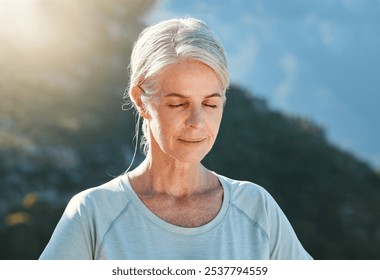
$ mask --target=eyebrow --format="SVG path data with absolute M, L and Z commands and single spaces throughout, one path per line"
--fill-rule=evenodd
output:
M 170 93 L 164 96 L 165 97 L 172 97 L 185 98 L 189 98 L 189 96 L 177 93 Z M 209 95 L 208 95 L 204 98 L 208 99 L 206 98 L 220 97 L 221 99 L 222 95 L 219 93 L 214 93 Z

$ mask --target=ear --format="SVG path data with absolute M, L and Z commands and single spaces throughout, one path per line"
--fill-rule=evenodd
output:
M 146 118 L 146 119 L 149 118 L 149 115 L 147 111 L 146 107 L 143 102 L 142 99 L 143 90 L 138 86 L 134 86 L 131 90 L 131 96 L 130 96 L 132 101 L 135 105 L 141 117 Z

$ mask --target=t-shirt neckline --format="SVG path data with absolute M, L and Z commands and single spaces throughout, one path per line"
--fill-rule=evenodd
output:
M 121 179 L 120 183 L 122 188 L 131 201 L 134 207 L 145 217 L 158 226 L 163 229 L 177 234 L 188 235 L 202 234 L 203 233 L 209 231 L 214 228 L 222 222 L 228 210 L 230 202 L 230 191 L 227 184 L 223 178 L 219 175 L 213 172 L 217 176 L 219 181 L 223 188 L 223 198 L 222 205 L 219 211 L 215 217 L 209 222 L 205 224 L 198 227 L 183 227 L 176 225 L 170 223 L 162 219 L 152 212 L 140 199 L 134 190 L 131 185 L 127 173 L 120 177 Z

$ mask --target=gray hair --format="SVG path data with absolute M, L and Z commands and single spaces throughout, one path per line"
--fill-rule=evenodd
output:
M 229 84 L 229 79 L 228 64 L 225 51 L 222 45 L 216 36 L 203 21 L 192 18 L 185 18 L 183 19 L 173 19 L 160 22 L 143 30 L 135 44 L 131 56 L 129 69 L 130 71 L 130 83 L 124 97 L 129 99 L 133 87 L 137 86 L 141 88 L 143 92 L 141 99 L 145 105 L 158 91 L 160 74 L 165 67 L 186 60 L 194 60 L 205 64 L 214 70 L 220 80 L 224 93 L 227 89 Z M 146 155 L 149 148 L 147 130 L 147 125 L 144 120 L 142 128 L 143 134 L 141 145 L 144 146 L 144 152 Z M 138 132 L 138 123 L 136 129 Z

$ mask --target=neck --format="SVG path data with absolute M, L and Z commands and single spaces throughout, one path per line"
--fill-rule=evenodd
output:
M 150 155 L 134 170 L 129 173 L 129 177 L 136 192 L 143 193 L 148 195 L 161 194 L 167 194 L 176 197 L 186 197 L 207 191 L 214 185 L 212 173 L 199 163 L 183 163 L 173 159 L 152 159 Z

